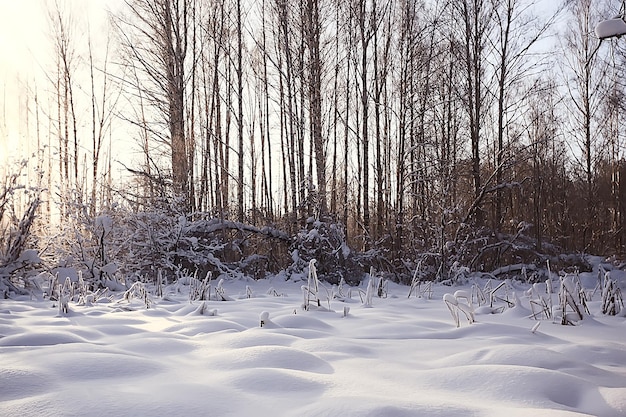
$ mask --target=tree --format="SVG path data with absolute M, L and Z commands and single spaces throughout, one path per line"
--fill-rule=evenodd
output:
M 592 220 L 596 217 L 594 172 L 597 160 L 595 149 L 599 135 L 598 122 L 598 115 L 604 95 L 605 75 L 607 71 L 607 64 L 598 53 L 599 43 L 592 37 L 593 29 L 599 20 L 598 5 L 590 0 L 577 0 L 570 3 L 571 18 L 564 41 L 565 59 L 567 93 L 572 105 L 568 107 L 571 123 L 571 134 L 575 139 L 580 150 L 580 157 L 574 156 L 581 173 L 584 186 L 584 204 L 585 208 L 580 220 L 581 249 L 588 250 L 593 242 Z
M 106 135 L 110 132 L 112 120 L 119 95 L 115 96 L 115 92 L 111 91 L 111 87 L 110 75 L 108 71 L 110 47 L 111 38 L 107 36 L 106 44 L 101 68 L 97 68 L 93 50 L 92 36 L 90 31 L 88 39 L 89 62 L 90 76 L 92 140 L 92 183 L 90 203 L 90 216 L 96 216 L 98 207 L 97 202 L 97 192 L 99 183 L 103 186 L 99 180 L 100 170 L 100 163 L 105 143 Z M 97 78 L 96 73 L 100 74 L 100 90 L 98 95 L 97 88 Z M 109 151 L 109 165 L 111 156 Z M 113 98 L 110 94 L 114 94 Z
M 188 44 L 192 22 L 192 9 L 195 5 L 195 0 L 128 0 L 126 4 L 129 11 L 129 17 L 117 16 L 116 23 L 125 56 L 125 64 L 141 73 L 133 83 L 127 82 L 126 87 L 146 97 L 150 106 L 154 109 L 155 119 L 152 123 L 154 132 L 159 133 L 161 143 L 166 144 L 169 150 L 172 177 L 173 191 L 184 198 L 184 204 L 189 210 L 191 202 L 189 178 L 193 165 L 189 158 L 185 124 L 187 101 Z M 167 126 L 165 131 L 159 128 L 160 124 Z
M 547 215 L 549 207 L 555 207 L 550 202 L 550 189 L 556 180 L 555 175 L 550 175 L 553 170 L 553 159 L 552 150 L 556 140 L 558 121 L 555 108 L 557 104 L 556 87 L 554 82 L 550 80 L 538 80 L 533 89 L 533 93 L 528 98 L 527 103 L 528 109 L 524 115 L 525 130 L 528 138 L 530 154 L 530 159 L 532 166 L 532 188 L 531 192 L 532 208 L 532 216 L 534 229 L 535 245 L 537 251 L 542 251 L 545 226 L 548 221 Z
M 311 138 L 315 152 L 315 160 L 317 179 L 317 210 L 320 216 L 325 216 L 327 212 L 326 179 L 326 141 L 323 136 L 322 127 L 322 63 L 320 55 L 320 33 L 322 24 L 320 16 L 319 5 L 319 0 L 306 0 L 305 19 L 305 37 L 308 50 L 309 84 L 309 113 L 311 129 Z
M 481 160 L 481 145 L 484 132 L 484 120 L 489 102 L 490 92 L 488 88 L 488 77 L 486 73 L 486 58 L 488 54 L 489 38 L 493 30 L 494 4 L 488 0 L 465 0 L 454 3 L 454 18 L 458 18 L 459 25 L 458 30 L 459 47 L 457 51 L 459 61 L 461 64 L 464 77 L 464 82 L 459 92 L 467 118 L 471 143 L 471 175 L 473 180 L 474 200 L 478 203 L 472 205 L 470 214 L 474 221 L 475 226 L 479 227 L 483 226 L 484 218 L 482 207 L 482 197 Z
M 244 217 L 244 144 L 243 131 L 244 123 L 243 119 L 244 115 L 243 110 L 243 61 L 242 56 L 244 52 L 242 38 L 243 34 L 242 19 L 241 0 L 236 0 L 236 26 L 237 48 L 236 65 L 235 69 L 236 73 L 237 89 L 237 127 L 238 149 L 237 153 L 238 157 L 238 167 L 237 216 L 239 222 L 244 222 Z
M 79 148 L 77 120 L 74 89 L 77 60 L 76 42 L 75 38 L 76 22 L 72 13 L 64 8 L 59 2 L 55 0 L 54 7 L 48 10 L 48 16 L 51 28 L 56 68 L 56 79 L 51 80 L 54 85 L 57 109 L 56 129 L 59 142 L 59 183 L 61 187 L 62 199 L 66 199 L 70 190 L 79 188 L 78 172 L 79 162 Z M 61 219 L 64 219 L 67 208 L 61 207 Z M 71 142 L 73 146 L 73 158 L 70 146 Z M 79 197 L 83 196 L 79 192 Z
M 523 95 L 525 89 L 523 81 L 542 66 L 541 57 L 545 54 L 536 54 L 537 47 L 561 11 L 560 7 L 552 15 L 542 19 L 533 14 L 535 4 L 535 0 L 507 0 L 499 3 L 493 12 L 496 22 L 494 48 L 495 55 L 496 97 L 497 106 L 496 111 L 497 124 L 495 146 L 496 185 L 495 206 L 493 222 L 493 227 L 496 231 L 500 231 L 504 217 L 503 207 L 504 203 L 504 188 L 505 159 L 511 159 L 515 159 L 509 150 L 514 147 L 510 143 L 513 135 L 509 132 L 516 130 L 511 121 L 516 119 L 516 113 L 525 112 L 523 101 L 513 92 L 521 90 Z M 538 55 L 539 59 L 533 58 L 533 53 Z M 530 84 L 531 89 L 537 85 Z

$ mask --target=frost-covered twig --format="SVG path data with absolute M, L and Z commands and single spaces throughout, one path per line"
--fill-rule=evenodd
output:
M 551 304 L 547 299 L 547 289 L 548 287 L 546 283 L 536 283 L 529 289 L 528 294 L 530 297 L 530 305 L 532 312 L 532 318 L 536 319 L 541 318 L 549 319 L 552 317 L 552 313 L 550 305 Z
M 603 289 L 602 294 L 602 313 L 609 315 L 617 315 L 624 308 L 624 304 L 622 296 L 621 290 L 615 281 L 609 278 L 609 273 L 607 272 L 605 277 Z
M 573 321 L 568 317 L 567 310 L 568 306 L 573 312 L 579 320 L 583 320 L 583 315 L 574 297 L 575 292 L 574 288 L 575 286 L 572 277 L 562 277 L 559 294 L 559 305 L 561 317 L 561 325 L 573 324 Z
M 218 283 L 217 287 L 215 289 L 215 294 L 216 300 L 221 301 L 231 301 L 231 297 L 230 299 L 226 294 L 226 292 L 223 285 L 224 284 L 224 280 L 222 277 Z
M 309 270 L 308 274 L 307 285 L 302 287 L 303 295 L 303 310 L 309 310 L 312 300 L 319 308 L 321 305 L 319 295 L 319 282 L 317 274 L 316 265 L 316 259 L 312 259 L 309 263 Z
M 190 278 L 190 282 L 189 297 L 190 302 L 197 301 L 204 301 L 210 298 L 210 291 L 211 287 L 210 284 L 212 273 L 209 271 L 205 277 L 201 282 L 197 277 L 197 270 L 193 277 Z
M 513 307 L 514 303 L 509 300 L 509 290 L 510 286 L 506 280 L 505 280 L 493 289 L 490 293 L 490 307 L 493 308 L 494 301 L 502 301 L 506 303 L 508 307 Z M 504 288 L 505 296 L 500 296 L 497 292 Z
M 467 291 L 459 290 L 453 295 L 449 293 L 444 294 L 443 299 L 450 312 L 457 327 L 460 327 L 459 312 L 463 313 L 467 319 L 469 324 L 473 324 L 475 320 L 473 308 L 469 302 L 471 299 L 471 295 Z M 460 301 L 465 300 L 466 302 Z
M 484 291 L 475 283 L 474 283 L 471 290 L 472 292 L 472 299 L 471 297 L 472 302 L 476 301 L 476 303 L 480 306 L 486 304 L 487 297 L 486 296 Z
M 146 310 L 150 308 L 153 302 L 147 290 L 142 282 L 138 281 L 133 283 L 131 287 L 125 292 L 123 296 L 123 300 L 130 303 L 135 298 L 140 300 L 145 304 Z
M 63 285 L 58 284 L 59 287 L 58 291 L 59 295 L 59 316 L 67 316 L 70 312 L 69 306 L 69 302 L 71 298 L 71 291 L 72 285 L 70 279 L 67 277 Z
M 371 278 L 368 282 L 366 293 L 365 297 L 364 306 L 368 307 L 372 307 L 372 300 L 374 291 L 374 287 L 373 278 Z

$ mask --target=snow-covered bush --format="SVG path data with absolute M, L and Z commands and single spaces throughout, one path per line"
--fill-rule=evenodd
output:
M 277 272 L 286 267 L 288 258 L 281 258 L 281 254 L 286 254 L 290 239 L 287 235 L 274 228 L 268 227 L 261 228 L 223 219 L 215 218 L 205 213 L 186 214 L 179 198 L 154 198 L 150 203 L 138 207 L 117 205 L 91 222 L 91 239 L 83 238 L 80 249 L 72 249 L 73 258 L 83 263 L 85 269 L 93 271 L 92 275 L 116 273 L 133 281 L 153 282 L 158 287 L 164 280 L 171 282 L 194 273 L 203 278 L 209 272 L 216 278 L 222 277 L 229 278 L 248 276 L 255 278 L 264 278 L 268 272 Z
M 114 236 L 116 251 L 112 255 L 119 264 L 120 271 L 126 276 L 134 277 L 138 279 L 154 281 L 160 271 L 162 278 L 171 277 L 175 279 L 182 277 L 189 270 L 193 272 L 196 268 L 185 262 L 185 251 L 193 247 L 194 241 L 186 238 L 185 231 L 187 220 L 183 213 L 178 199 L 173 198 L 168 200 L 155 200 L 152 205 L 148 206 L 143 210 L 135 211 L 120 207 L 115 213 L 115 225 Z M 200 271 L 203 277 L 207 271 Z
M 522 221 L 517 223 L 515 228 L 508 229 L 513 233 L 495 232 L 487 227 L 479 228 L 472 227 L 468 224 L 461 224 L 454 237 L 437 250 L 442 252 L 444 261 L 442 271 L 449 271 L 444 274 L 439 274 L 438 278 L 442 280 L 458 278 L 464 278 L 458 275 L 459 268 L 465 267 L 471 272 L 480 272 L 491 273 L 499 279 L 517 279 L 527 282 L 541 282 L 545 280 L 545 269 L 540 268 L 548 261 L 552 264 L 554 270 L 572 274 L 577 270 L 581 272 L 588 272 L 592 271 L 592 265 L 584 254 L 577 253 L 569 254 L 556 245 L 544 241 L 539 252 L 536 247 L 536 239 L 528 234 L 532 227 L 530 223 Z
M 290 248 L 293 263 L 288 269 L 288 273 L 293 274 L 303 273 L 313 258 L 317 260 L 316 266 L 319 279 L 332 284 L 337 284 L 342 280 L 351 284 L 358 284 L 363 276 L 363 269 L 358 265 L 353 252 L 347 245 L 343 226 L 339 223 L 308 218 L 305 228 L 296 235 Z
M 27 161 L 21 161 L 13 172 L 4 178 L 0 178 L 0 298 L 7 298 L 12 295 L 23 295 L 28 294 L 29 290 L 23 287 L 28 283 L 28 277 L 36 275 L 41 272 L 32 267 L 42 262 L 36 252 L 28 249 L 29 241 L 40 203 L 42 189 L 37 187 L 31 187 L 22 183 L 23 178 L 22 171 L 27 165 Z
M 448 270 L 449 279 L 443 283 L 458 285 L 456 284 L 464 284 L 467 280 L 470 274 L 470 269 L 455 261 Z

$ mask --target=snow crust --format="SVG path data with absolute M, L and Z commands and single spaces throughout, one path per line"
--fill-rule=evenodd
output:
M 331 300 L 330 307 L 303 311 L 300 284 L 277 279 L 224 281 L 223 288 L 233 301 L 189 301 L 185 293 L 168 294 L 164 299 L 155 298 L 149 310 L 139 304 L 97 303 L 87 306 L 70 304 L 72 314 L 60 317 L 52 301 L 0 301 L 0 416 L 99 416 L 122 415 L 145 416 L 196 415 L 229 416 L 508 416 L 626 416 L 626 318 L 600 315 L 598 297 L 589 303 L 591 314 L 574 327 L 531 320 L 529 301 L 520 290 L 517 306 L 495 315 L 491 309 L 476 309 L 476 323 L 462 321 L 457 329 L 443 300 L 444 293 L 469 294 L 470 287 L 433 286 L 433 299 L 408 297 L 409 287 L 389 283 L 388 298 L 374 297 L 367 308 L 358 297 Z

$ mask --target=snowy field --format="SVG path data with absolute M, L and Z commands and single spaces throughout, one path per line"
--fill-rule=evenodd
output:
M 387 298 L 373 298 L 371 307 L 362 305 L 363 294 L 353 288 L 351 298 L 321 303 L 326 308 L 303 311 L 301 284 L 275 278 L 271 280 L 225 282 L 226 301 L 189 302 L 188 289 L 181 285 L 166 287 L 164 298 L 154 296 L 149 310 L 141 300 L 96 302 L 86 306 L 70 302 L 68 314 L 61 314 L 53 301 L 0 301 L 0 416 L 315 416 L 462 416 L 626 416 L 626 318 L 601 315 L 598 294 L 589 304 L 590 314 L 575 326 L 563 326 L 550 320 L 532 321 L 526 284 L 511 284 L 520 302 L 496 315 L 487 307 L 476 308 L 476 322 L 470 325 L 463 315 L 458 329 L 441 296 L 464 287 L 433 286 L 433 297 L 408 297 L 409 287 L 389 283 Z

